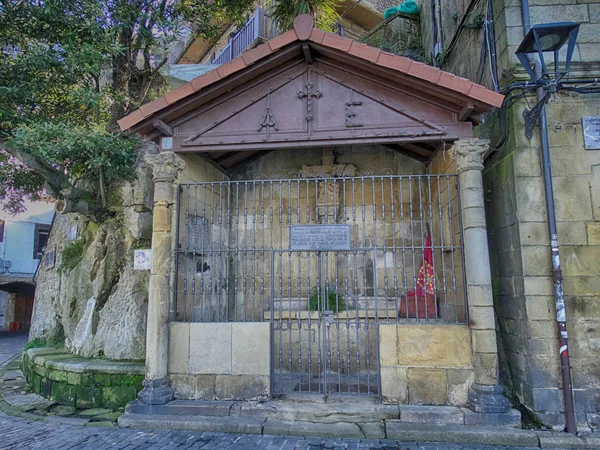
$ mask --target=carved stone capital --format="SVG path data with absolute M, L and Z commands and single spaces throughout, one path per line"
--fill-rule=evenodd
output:
M 486 139 L 482 139 L 472 138 L 474 139 L 457 140 L 449 152 L 450 154 L 456 161 L 457 172 L 459 173 L 470 170 L 483 170 L 483 163 L 490 150 L 490 141 Z
M 172 183 L 176 181 L 179 174 L 185 167 L 185 162 L 173 152 L 160 152 L 162 153 L 147 155 L 146 160 L 151 166 L 153 170 L 153 179 L 154 183 L 163 182 L 168 182 Z

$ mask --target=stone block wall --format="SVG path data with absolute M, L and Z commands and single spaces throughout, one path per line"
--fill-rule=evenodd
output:
M 467 325 L 381 324 L 379 328 L 382 399 L 384 403 L 395 404 L 430 405 L 466 405 L 468 390 L 473 381 L 473 373 L 471 355 L 471 339 L 470 330 Z
M 522 114 L 525 107 L 532 108 L 536 102 L 530 100 L 528 105 L 522 101 L 509 110 L 506 123 L 500 123 L 497 114 L 490 114 L 476 130 L 478 136 L 492 139 L 492 147 L 498 144 L 504 131 L 508 140 L 503 148 L 491 154 L 485 164 L 484 181 L 493 284 L 501 365 L 501 379 L 516 404 L 521 403 L 535 414 L 542 423 L 560 428 L 565 422 L 552 282 L 550 252 L 540 154 L 540 139 L 537 128 L 531 141 L 525 138 Z M 564 91 L 552 97 L 547 107 L 551 158 L 562 265 L 576 413 L 580 426 L 587 426 L 598 411 L 600 396 L 599 374 L 600 348 L 597 344 L 599 333 L 600 305 L 597 262 L 600 256 L 597 237 L 598 221 L 597 168 L 600 163 L 600 152 L 584 150 L 581 116 L 600 115 L 599 95 L 582 95 Z M 469 10 L 469 2 L 442 2 L 443 36 L 444 44 L 443 69 L 492 88 L 488 61 L 480 62 L 483 33 L 482 28 L 460 27 L 460 23 L 474 24 L 478 16 L 485 15 L 485 1 Z M 582 23 L 570 73 L 573 78 L 599 78 L 600 6 L 595 0 L 539 0 L 530 2 L 530 24 L 570 21 Z M 500 88 L 514 81 L 525 80 L 526 76 L 514 53 L 523 38 L 520 1 L 492 0 L 494 16 Z M 421 1 L 421 29 L 424 52 L 430 57 L 433 52 L 433 36 L 431 2 Z
M 138 393 L 142 388 L 142 382 L 144 378 L 144 363 L 114 362 L 76 357 L 56 348 L 34 348 L 23 353 L 22 370 L 33 391 L 60 404 L 75 406 L 79 408 L 104 408 L 115 409 L 123 407 L 129 402 L 136 399 Z
M 550 249 L 540 154 L 539 133 L 529 141 L 525 138 L 521 115 L 524 105 L 515 105 L 509 113 L 510 138 L 507 147 L 489 157 L 484 174 L 495 302 L 504 360 L 502 378 L 512 390 L 515 400 L 533 411 L 544 424 L 560 427 L 564 422 L 564 410 L 551 269 Z M 584 149 L 581 116 L 600 115 L 600 95 L 583 95 L 563 93 L 554 96 L 547 107 L 551 161 L 563 276 L 576 414 L 579 423 L 585 427 L 590 414 L 596 414 L 600 398 L 600 348 L 597 344 L 600 328 L 600 291 L 598 287 L 600 248 L 596 235 L 600 218 L 598 204 L 600 153 Z
M 263 400 L 270 398 L 271 348 L 271 340 L 270 323 L 249 322 L 245 323 L 198 323 L 174 322 L 170 325 L 169 360 L 169 377 L 178 399 L 225 400 Z

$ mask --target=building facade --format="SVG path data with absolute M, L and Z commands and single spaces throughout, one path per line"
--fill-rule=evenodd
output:
M 26 212 L 13 216 L 5 212 L 1 213 L 0 238 L 0 253 L 2 257 L 2 272 L 0 276 L 0 329 L 5 330 L 14 329 L 28 329 L 31 321 L 35 288 L 34 278 L 47 243 L 54 214 L 54 204 L 45 202 L 26 202 Z

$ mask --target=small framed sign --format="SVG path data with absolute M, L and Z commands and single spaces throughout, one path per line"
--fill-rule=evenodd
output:
M 290 226 L 290 249 L 296 251 L 323 251 L 350 250 L 351 246 L 350 229 L 350 225 L 342 224 L 333 224 L 331 225 L 294 225 Z
M 78 225 L 76 224 L 72 225 L 69 232 L 69 237 L 70 241 L 73 241 L 77 239 L 78 229 Z
M 171 150 L 173 147 L 173 138 L 171 137 L 162 137 L 161 140 L 161 149 L 166 150 Z
M 583 116 L 582 119 L 582 124 L 584 139 L 584 145 L 586 150 L 600 150 L 600 116 Z
M 56 260 L 55 253 L 55 249 L 49 250 L 51 249 L 47 249 L 45 250 L 44 263 L 44 268 L 47 270 L 54 268 L 55 264 L 55 258 Z
M 134 270 L 151 270 L 152 249 L 141 249 L 134 251 Z

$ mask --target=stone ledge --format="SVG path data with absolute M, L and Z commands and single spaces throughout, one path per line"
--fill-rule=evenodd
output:
M 33 391 L 60 404 L 74 406 L 81 408 L 94 408 L 103 407 L 114 409 L 122 407 L 136 398 L 137 394 L 142 388 L 145 367 L 143 363 L 98 360 L 94 360 L 69 354 L 63 350 L 52 348 L 35 348 L 23 353 L 22 364 L 22 370 Z
M 421 406 L 399 405 L 400 417 L 400 422 L 409 423 L 449 424 L 464 424 L 464 414 L 461 408 L 449 406 L 438 406 L 434 407 L 428 406 Z

